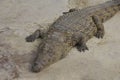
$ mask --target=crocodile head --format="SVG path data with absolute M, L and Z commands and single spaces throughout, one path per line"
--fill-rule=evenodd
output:
M 60 36 L 62 35 L 58 33 L 54 33 L 53 35 L 49 35 L 49 37 L 47 39 L 43 40 L 43 41 L 38 49 L 38 55 L 36 57 L 34 63 L 33 61 L 32 70 L 34 72 L 39 72 L 45 68 L 61 59 L 62 54 L 66 51 L 67 46 L 65 46 L 66 44 L 64 46 L 64 37 Z

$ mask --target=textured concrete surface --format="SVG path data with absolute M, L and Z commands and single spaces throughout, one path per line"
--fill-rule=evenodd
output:
M 62 12 L 66 11 L 70 8 L 74 7 L 81 8 L 85 7 L 89 5 L 93 5 L 101 3 L 107 0 L 0 0 L 0 47 L 1 51 L 4 49 L 6 53 L 9 52 L 10 56 L 11 54 L 12 60 L 17 67 L 18 71 L 20 75 L 18 76 L 20 77 L 15 80 L 120 80 L 120 51 L 120 35 L 119 37 L 120 31 L 120 12 L 118 13 L 111 19 L 105 23 L 104 24 L 106 33 L 104 39 L 99 39 L 93 38 L 89 40 L 87 44 L 90 50 L 83 53 L 78 52 L 76 48 L 73 48 L 70 52 L 68 56 L 64 59 L 52 65 L 48 68 L 39 73 L 34 73 L 30 72 L 29 68 L 31 64 L 30 63 L 32 60 L 37 47 L 40 42 L 40 40 L 38 40 L 33 43 L 26 43 L 24 39 L 27 36 L 34 31 L 39 28 L 45 28 L 62 14 Z M 43 27 L 39 26 L 42 25 Z

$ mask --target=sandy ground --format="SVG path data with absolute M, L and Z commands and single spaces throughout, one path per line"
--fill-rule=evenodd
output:
M 39 73 L 34 73 L 30 72 L 29 67 L 30 65 L 29 60 L 30 60 L 32 55 L 30 54 L 35 51 L 37 46 L 38 46 L 39 40 L 38 40 L 33 43 L 26 43 L 24 39 L 28 35 L 33 32 L 40 27 L 39 24 L 43 26 L 48 26 L 45 24 L 51 23 L 65 11 L 69 9 L 67 8 L 74 7 L 78 7 L 78 3 L 76 6 L 74 2 L 73 4 L 73 0 L 70 1 L 64 0 L 16 0 L 0 0 L 0 30 L 4 30 L 4 33 L 1 33 L 0 37 L 0 44 L 6 44 L 10 46 L 6 50 L 10 51 L 13 56 L 14 54 L 13 60 L 16 60 L 15 61 L 18 66 L 20 75 L 18 79 L 15 80 L 120 80 L 120 50 L 120 35 L 119 37 L 120 31 L 120 12 L 118 13 L 111 19 L 105 23 L 104 24 L 106 33 L 104 39 L 99 39 L 93 38 L 89 40 L 87 44 L 89 48 L 89 51 L 84 52 L 86 53 L 81 53 L 75 48 L 72 49 L 69 54 L 66 58 L 52 65 L 48 68 Z M 89 2 L 82 4 L 84 6 L 99 3 L 106 0 L 91 0 L 91 1 L 87 0 L 85 0 Z M 81 1 L 79 0 L 74 0 L 77 1 Z M 91 3 L 93 2 L 92 1 L 97 1 L 95 2 Z

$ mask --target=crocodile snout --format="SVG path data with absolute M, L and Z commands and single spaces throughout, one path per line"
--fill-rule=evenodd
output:
M 38 63 L 34 63 L 32 66 L 32 72 L 38 73 L 39 72 L 43 69 L 43 66 L 42 65 Z

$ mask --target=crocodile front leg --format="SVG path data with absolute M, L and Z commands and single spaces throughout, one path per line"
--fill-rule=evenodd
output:
M 46 33 L 47 33 L 48 29 L 46 30 L 41 30 L 39 29 L 37 30 L 32 34 L 26 37 L 26 41 L 28 42 L 32 42 L 39 38 L 43 38 Z
M 86 44 L 87 43 L 83 43 L 81 44 L 77 44 L 77 47 L 78 51 L 83 52 L 81 51 L 85 52 L 85 50 L 89 50 Z
M 75 36 L 78 36 L 74 39 L 79 43 L 76 44 L 76 47 L 77 47 L 78 51 L 82 52 L 82 51 L 84 52 L 85 50 L 90 50 L 88 49 L 87 45 L 86 45 L 87 39 L 85 38 L 86 37 L 84 34 L 80 33 Z M 78 37 L 79 36 L 79 37 Z
M 37 30 L 32 34 L 26 37 L 26 41 L 28 42 L 32 42 L 36 40 L 35 39 L 39 38 L 43 35 L 41 35 L 41 31 L 39 29 Z
M 82 41 L 80 41 L 76 44 L 78 51 L 83 52 L 81 51 L 85 52 L 85 50 L 89 50 L 86 44 L 86 42 L 84 38 L 82 39 L 80 40 Z
M 104 25 L 103 25 L 102 21 L 99 16 L 93 16 L 92 18 L 97 28 L 97 33 L 94 35 L 98 38 L 103 38 L 103 37 L 105 33 L 104 29 Z

